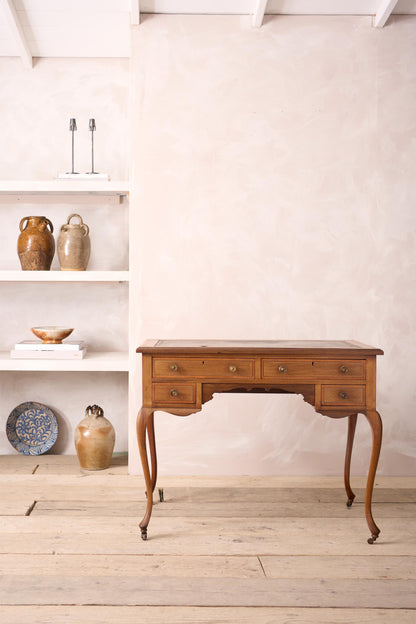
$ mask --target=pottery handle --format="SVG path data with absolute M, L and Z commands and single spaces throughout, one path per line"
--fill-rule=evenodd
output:
M 98 406 L 96 406 L 98 409 L 97 408 L 95 416 L 96 418 L 103 417 L 104 413 L 102 408 Z
M 82 225 L 83 223 L 82 218 L 79 214 L 75 213 L 74 213 L 70 215 L 69 216 L 67 220 L 67 225 L 69 225 L 72 218 L 77 217 L 79 220 L 79 224 Z
M 82 230 L 83 230 L 84 236 L 84 237 L 88 236 L 89 232 L 89 228 L 87 224 L 84 224 L 82 218 L 79 214 L 73 213 L 68 217 L 66 226 L 67 225 L 69 225 L 71 220 L 73 217 L 77 217 L 79 220 L 79 225 Z
M 21 219 L 19 226 L 19 228 L 21 232 L 27 227 L 28 220 L 29 218 L 27 217 L 25 217 Z M 24 221 L 26 223 L 23 228 Z
M 82 218 L 79 214 L 75 213 L 73 213 L 68 217 L 66 225 L 69 225 L 72 218 L 77 217 L 79 220 L 79 225 L 82 230 L 83 230 L 84 236 L 84 237 L 88 235 L 89 233 L 89 229 L 88 225 L 84 224 Z M 62 226 L 63 228 L 66 226 Z
M 51 233 L 53 233 L 53 225 L 51 221 L 47 218 L 45 216 L 46 226 L 49 226 L 50 228 Z

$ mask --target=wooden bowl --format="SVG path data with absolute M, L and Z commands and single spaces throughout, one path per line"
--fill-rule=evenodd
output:
M 45 326 L 43 327 L 32 327 L 31 330 L 37 337 L 41 339 L 44 344 L 59 344 L 73 332 L 73 328 L 69 328 L 56 326 Z

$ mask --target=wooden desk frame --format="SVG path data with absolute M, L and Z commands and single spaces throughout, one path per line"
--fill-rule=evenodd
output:
M 201 410 L 203 404 L 211 399 L 216 392 L 273 393 L 298 393 L 319 413 L 332 418 L 349 418 L 344 468 L 344 483 L 347 496 L 347 507 L 351 506 L 355 497 L 350 484 L 351 457 L 358 413 L 365 414 L 372 432 L 372 450 L 367 480 L 365 502 L 365 515 L 371 535 L 367 542 L 373 544 L 381 532 L 374 521 L 371 508 L 373 488 L 382 440 L 382 420 L 376 409 L 376 356 L 384 354 L 382 350 L 351 341 L 218 341 L 155 340 L 147 342 L 136 350 L 143 356 L 143 403 L 137 418 L 137 437 L 146 487 L 147 504 L 145 514 L 140 524 L 142 538 L 147 540 L 147 529 L 153 508 L 153 495 L 157 479 L 157 461 L 154 426 L 154 411 L 162 411 L 181 416 L 187 416 Z M 149 464 L 146 436 L 150 445 L 150 469 Z

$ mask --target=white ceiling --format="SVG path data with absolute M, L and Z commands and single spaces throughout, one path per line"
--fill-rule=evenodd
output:
M 261 27 L 265 15 L 291 14 L 296 15 L 361 15 L 374 16 L 372 24 L 381 28 L 387 21 L 391 13 L 402 14 L 416 14 L 416 0 L 0 0 L 0 56 L 19 56 L 27 67 L 32 67 L 32 57 L 130 57 L 130 24 L 139 24 L 143 14 L 152 13 L 179 14 L 221 14 L 246 15 L 251 17 L 253 27 Z

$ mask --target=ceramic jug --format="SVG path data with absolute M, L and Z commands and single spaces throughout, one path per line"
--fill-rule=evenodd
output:
M 86 408 L 85 417 L 78 425 L 75 431 L 75 444 L 77 454 L 81 468 L 88 470 L 101 470 L 107 468 L 110 464 L 115 442 L 115 431 L 111 423 L 105 418 L 102 408 L 97 405 L 93 405 Z
M 90 247 L 89 228 L 83 221 L 80 215 L 76 214 L 71 214 L 68 218 L 66 224 L 62 225 L 58 239 L 58 243 L 57 248 L 60 265 L 62 271 L 71 270 L 79 271 L 86 270 L 90 255 Z M 77 223 L 71 223 L 72 218 L 76 218 L 80 221 Z
M 25 270 L 50 270 L 51 265 L 55 250 L 55 241 L 53 235 L 53 226 L 50 220 L 43 216 L 29 216 L 22 219 L 19 224 L 20 234 L 18 238 L 17 249 L 22 269 Z

